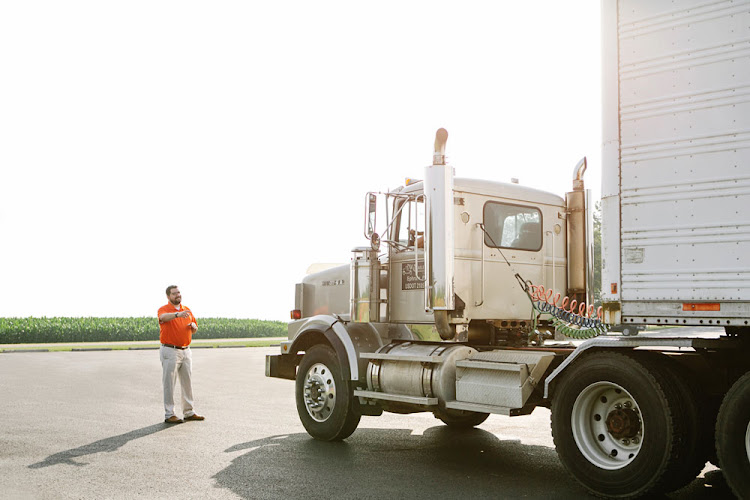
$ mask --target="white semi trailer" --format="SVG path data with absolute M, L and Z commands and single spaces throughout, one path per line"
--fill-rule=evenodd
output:
M 296 404 L 303 426 L 315 439 L 342 440 L 354 432 L 363 414 L 431 412 L 450 427 L 479 426 L 491 413 L 515 416 L 528 414 L 537 406 L 551 407 L 553 436 L 560 459 L 573 476 L 594 495 L 628 498 L 676 490 L 695 478 L 707 461 L 718 463 L 735 495 L 750 498 L 750 165 L 750 2 L 615 0 L 602 2 L 603 60 L 603 306 L 599 317 L 590 305 L 591 277 L 590 200 L 583 186 L 584 160 L 574 168 L 573 190 L 563 197 L 514 184 L 456 178 L 444 155 L 448 132 L 438 131 L 432 165 L 425 168 L 424 178 L 387 193 L 366 194 L 365 233 L 371 244 L 354 249 L 351 264 L 309 275 L 296 285 L 294 316 L 280 354 L 266 357 L 266 375 L 296 380 Z M 612 335 L 607 325 L 720 326 L 727 332 L 717 338 L 686 337 L 679 328 L 657 337 Z M 549 342 L 554 330 L 586 340 L 575 346 Z

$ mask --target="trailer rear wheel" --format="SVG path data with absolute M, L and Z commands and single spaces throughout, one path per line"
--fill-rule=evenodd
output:
M 747 373 L 738 380 L 727 393 L 723 401 L 718 415 L 716 427 L 716 446 L 719 463 L 727 483 L 739 498 L 747 498 L 750 493 L 750 373 Z
M 489 413 L 481 413 L 459 410 L 439 409 L 434 412 L 434 416 L 450 427 L 457 428 L 469 428 L 477 426 L 486 421 L 489 416 Z
M 306 351 L 299 366 L 296 382 L 296 404 L 300 419 L 306 430 L 313 438 L 326 441 L 342 440 L 351 435 L 359 423 L 361 416 L 356 407 L 356 403 L 350 383 L 342 377 L 341 364 L 333 349 L 325 345 L 316 345 Z
M 584 486 L 598 496 L 633 497 L 664 490 L 664 476 L 674 459 L 673 454 L 676 445 L 675 418 L 673 411 L 673 398 L 669 397 L 647 366 L 630 356 L 611 352 L 597 352 L 581 358 L 570 367 L 554 393 L 552 403 L 552 433 L 559 457 L 571 474 Z

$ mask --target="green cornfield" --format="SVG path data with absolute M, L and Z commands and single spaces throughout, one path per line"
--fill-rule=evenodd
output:
M 73 342 L 142 341 L 159 340 L 158 320 L 154 317 L 125 317 L 121 318 L 71 317 L 29 317 L 25 318 L 0 318 L 0 344 Z M 287 335 L 286 322 L 251 319 L 216 318 L 198 318 L 199 331 L 192 338 L 197 339 L 281 337 Z

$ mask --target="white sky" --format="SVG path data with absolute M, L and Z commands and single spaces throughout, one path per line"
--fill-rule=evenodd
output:
M 362 234 L 365 192 L 398 187 L 409 176 L 422 178 L 424 166 L 430 163 L 435 130 L 444 126 L 450 133 L 446 152 L 457 176 L 506 181 L 517 176 L 523 184 L 561 194 L 570 189 L 573 169 L 580 157 L 588 155 L 587 185 L 598 199 L 600 188 L 600 5 L 596 0 L 515 2 L 482 1 L 136 1 L 39 1 L 2 2 L 0 14 L 0 316 L 151 316 L 165 302 L 165 286 L 176 283 L 196 315 L 286 320 L 294 304 L 294 286 L 313 262 L 349 262 L 351 248 L 367 243 Z

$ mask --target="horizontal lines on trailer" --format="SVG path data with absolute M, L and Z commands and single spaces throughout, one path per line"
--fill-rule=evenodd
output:
M 720 106 L 726 106 L 747 103 L 750 99 L 750 81 L 727 88 L 705 89 L 695 90 L 678 94 L 672 94 L 666 97 L 621 102 L 621 118 L 626 121 L 642 118 L 700 110 Z
M 691 200 L 701 198 L 712 198 L 718 196 L 737 196 L 750 194 L 750 175 L 719 178 L 706 178 L 674 179 L 663 184 L 652 183 L 647 186 L 642 187 L 637 184 L 638 179 L 634 178 L 627 187 L 623 186 L 621 195 L 623 205 L 632 205 L 640 203 L 677 201 L 682 200 Z M 750 224 L 750 220 L 716 221 L 702 225 L 691 224 L 687 226 L 664 225 L 663 229 L 689 229 L 694 230 L 715 227 L 723 227 L 730 230 L 735 226 L 742 226 Z M 624 233 L 630 230 L 623 225 L 623 238 L 628 236 Z
M 664 54 L 657 57 L 648 57 L 630 62 L 626 64 L 621 64 L 620 69 L 621 79 L 634 79 L 659 73 L 672 72 L 679 70 L 694 68 L 698 66 L 707 65 L 729 61 L 750 56 L 750 39 L 744 38 L 742 39 L 732 39 L 722 43 L 698 49 L 682 50 Z
M 725 1 L 696 2 L 686 10 L 689 3 L 684 1 L 679 3 L 679 8 L 659 11 L 660 2 L 651 2 L 650 8 L 654 10 L 650 12 L 642 10 L 632 18 L 633 13 L 626 11 L 627 7 L 621 11 L 618 26 L 618 31 L 622 37 L 642 36 L 656 31 L 669 30 L 715 19 L 745 13 L 749 10 L 747 3 L 740 2 L 733 0 L 723 0 Z

